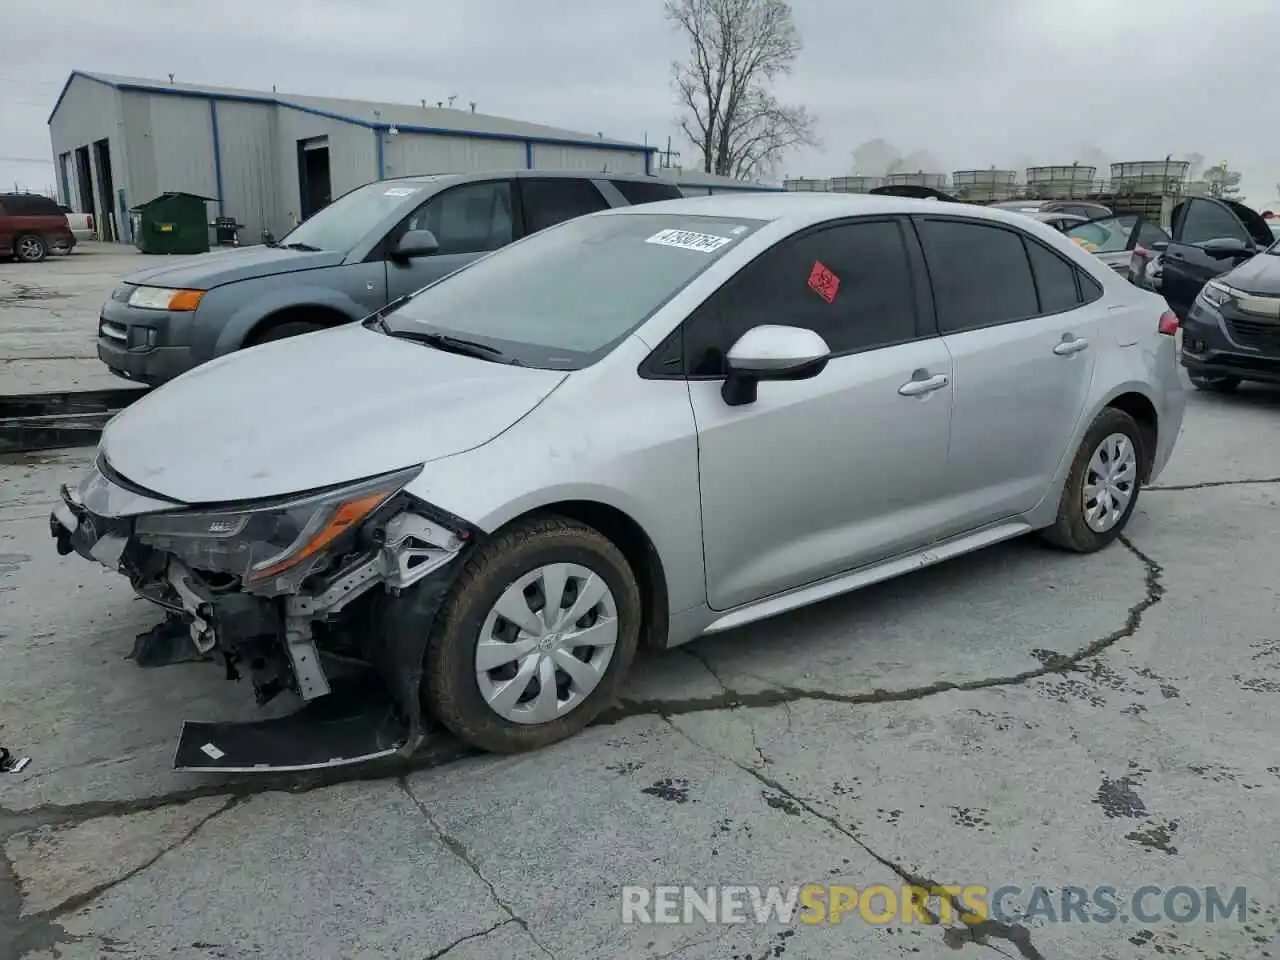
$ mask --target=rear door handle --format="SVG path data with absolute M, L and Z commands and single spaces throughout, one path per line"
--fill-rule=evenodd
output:
M 911 397 L 923 396 L 945 387 L 949 382 L 949 378 L 945 375 L 940 374 L 922 379 L 914 379 L 901 386 L 898 391 L 901 395 Z
M 1089 342 L 1087 339 L 1080 338 L 1061 342 L 1053 348 L 1053 352 L 1057 355 L 1062 356 L 1069 356 L 1080 352 L 1088 348 Z

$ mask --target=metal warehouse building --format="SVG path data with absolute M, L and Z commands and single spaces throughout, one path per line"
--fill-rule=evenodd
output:
M 265 229 L 279 236 L 333 198 L 374 179 L 415 174 L 512 169 L 564 169 L 635 173 L 651 173 L 657 148 L 461 110 L 237 90 L 72 71 L 48 120 L 59 188 L 65 202 L 75 210 L 94 214 L 98 223 L 115 223 L 115 237 L 130 242 L 128 209 L 168 191 L 183 191 L 211 198 L 208 215 L 234 217 L 244 227 L 243 238 L 254 243 Z

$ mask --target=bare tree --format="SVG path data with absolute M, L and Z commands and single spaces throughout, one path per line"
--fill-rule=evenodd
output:
M 814 131 L 816 119 L 802 106 L 781 104 L 770 88 L 772 81 L 790 72 L 802 46 L 787 0 L 665 0 L 665 15 L 683 32 L 690 46 L 688 61 L 672 63 L 675 86 L 683 113 L 681 128 L 702 157 L 703 171 L 743 179 L 772 173 L 783 155 L 795 147 L 820 145 Z

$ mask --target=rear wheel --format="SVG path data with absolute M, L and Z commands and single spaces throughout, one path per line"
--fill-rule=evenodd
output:
M 637 581 L 623 554 L 597 530 L 559 517 L 545 517 L 518 524 L 480 549 L 460 575 L 437 618 L 427 645 L 423 696 L 427 710 L 464 741 L 493 753 L 512 753 L 540 748 L 572 736 L 587 726 L 613 699 L 636 651 L 641 619 L 641 597 Z
M 1126 526 L 1136 505 L 1141 480 L 1149 454 L 1144 448 L 1140 428 L 1130 415 L 1116 408 L 1107 408 L 1101 412 L 1087 431 L 1074 459 L 1062 495 L 1057 518 L 1053 526 L 1043 531 L 1042 536 L 1053 545 L 1072 552 L 1088 553 L 1102 549 L 1118 537 Z
M 272 326 L 254 335 L 246 345 L 252 346 L 268 342 L 272 342 L 326 329 L 325 325 L 303 321 L 289 321 Z
M 48 248 L 43 238 L 35 234 L 27 234 L 16 237 L 13 243 L 14 255 L 16 259 L 22 262 L 33 263 L 43 261 L 47 256 Z
M 1192 384 L 1199 390 L 1209 392 L 1227 393 L 1234 392 L 1242 382 L 1238 378 L 1226 376 L 1211 377 L 1195 375 L 1189 377 Z

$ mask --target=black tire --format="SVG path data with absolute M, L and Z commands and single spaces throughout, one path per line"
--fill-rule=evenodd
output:
M 1240 386 L 1241 380 L 1234 377 L 1209 377 L 1192 374 L 1189 378 L 1193 386 L 1198 390 L 1219 393 L 1232 393 Z
M 16 260 L 27 263 L 35 263 L 43 261 L 48 256 L 48 246 L 43 237 L 36 234 L 23 234 L 15 237 L 13 241 L 13 254 Z
M 245 346 L 255 346 L 261 344 L 285 339 L 326 329 L 325 325 L 304 321 L 290 321 L 271 326 L 255 334 Z
M 1142 434 L 1135 420 L 1128 414 L 1116 408 L 1105 408 L 1095 419 L 1086 433 L 1072 463 L 1062 495 L 1055 523 L 1040 534 L 1049 543 L 1061 549 L 1081 553 L 1095 552 L 1109 545 L 1123 532 L 1137 504 L 1142 480 L 1145 476 L 1151 453 L 1145 449 Z M 1137 455 L 1138 475 L 1133 482 L 1133 494 L 1119 521 L 1106 531 L 1100 533 L 1090 528 L 1085 520 L 1083 492 L 1091 458 L 1104 439 L 1116 433 L 1125 435 L 1133 445 Z
M 636 652 L 642 616 L 642 599 L 635 575 L 620 550 L 598 531 L 562 517 L 547 516 L 519 523 L 480 548 L 461 572 L 442 605 L 430 633 L 424 660 L 423 700 L 426 711 L 465 742 L 492 753 L 507 754 L 538 749 L 570 737 L 588 726 L 613 700 Z M 534 725 L 514 723 L 498 715 L 483 699 L 475 672 L 475 650 L 485 618 L 504 590 L 518 577 L 544 564 L 559 562 L 582 564 L 603 578 L 612 593 L 618 609 L 618 631 L 613 656 L 600 682 L 575 710 L 550 722 Z

